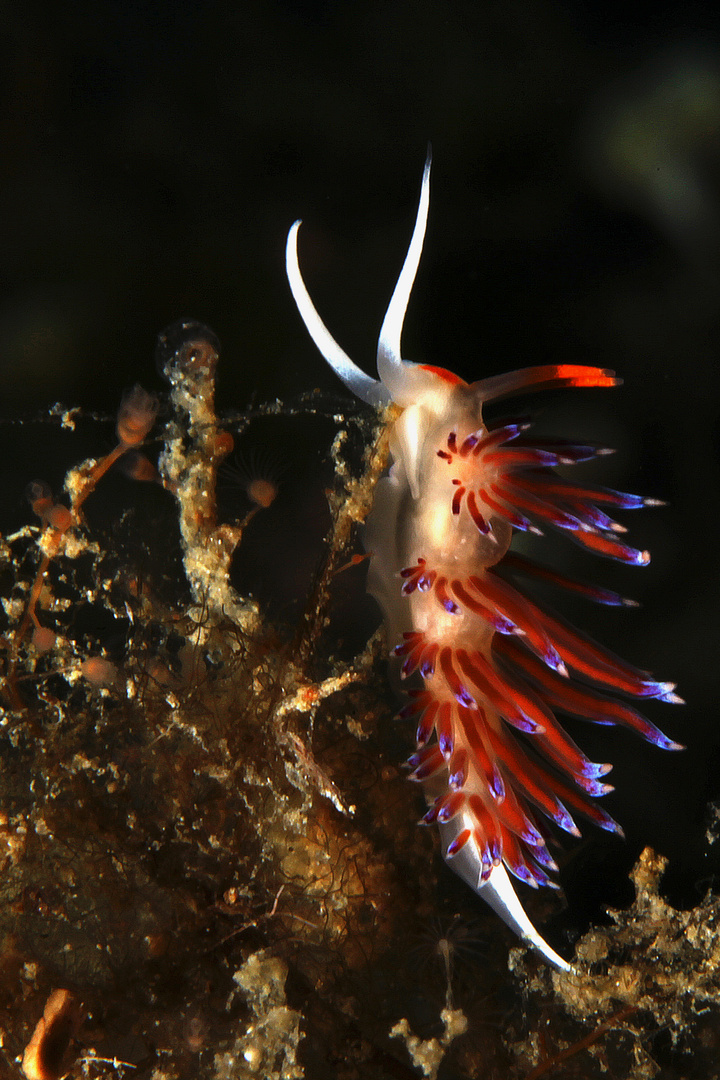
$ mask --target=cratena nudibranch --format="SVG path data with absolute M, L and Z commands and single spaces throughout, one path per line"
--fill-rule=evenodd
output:
M 400 714 L 417 723 L 417 750 L 409 759 L 412 778 L 423 784 L 430 807 L 423 821 L 438 824 L 445 859 L 515 932 L 561 970 L 570 967 L 539 935 L 524 911 L 506 871 L 532 886 L 552 884 L 547 873 L 558 869 L 548 850 L 549 821 L 572 835 L 580 835 L 573 816 L 576 811 L 610 832 L 622 830 L 591 798 L 612 790 L 603 780 L 612 766 L 590 761 L 562 727 L 558 713 L 609 725 L 625 725 L 665 750 L 681 749 L 631 706 L 612 694 L 677 702 L 673 684 L 658 681 L 604 649 L 520 593 L 515 578 L 541 578 L 602 604 L 628 603 L 610 590 L 580 583 L 511 550 L 514 531 L 540 533 L 542 526 L 552 526 L 589 551 L 635 565 L 647 564 L 649 554 L 626 545 L 619 537 L 625 531 L 608 513 L 655 504 L 655 500 L 574 482 L 555 471 L 603 452 L 585 443 L 529 436 L 527 422 L 483 423 L 483 404 L 514 393 L 554 387 L 612 387 L 619 382 L 610 370 L 566 364 L 533 367 L 469 384 L 443 368 L 408 362 L 400 357 L 403 320 L 421 255 L 429 204 L 430 160 L 427 156 L 414 232 L 380 332 L 377 356 L 378 382 L 356 366 L 333 338 L 315 310 L 300 273 L 297 254 L 298 221 L 291 228 L 287 244 L 287 273 L 297 307 L 315 344 L 346 386 L 363 401 L 380 406 L 393 404 L 390 435 L 391 469 L 378 484 L 364 540 L 371 557 L 367 587 L 381 605 L 402 676 L 417 679 Z

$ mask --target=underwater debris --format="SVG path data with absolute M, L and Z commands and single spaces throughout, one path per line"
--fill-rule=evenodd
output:
M 393 1027 L 390 1033 L 392 1037 L 402 1039 L 414 1064 L 428 1080 L 436 1080 L 439 1068 L 449 1046 L 455 1038 L 466 1033 L 468 1025 L 467 1018 L 462 1011 L 446 1006 L 440 1014 L 444 1029 L 442 1037 L 421 1040 L 413 1034 L 405 1017 Z
M 577 943 L 574 974 L 529 970 L 519 950 L 514 950 L 510 961 L 532 997 L 540 997 L 547 1016 L 551 996 L 580 1027 L 553 1018 L 555 1046 L 541 1045 L 534 1031 L 526 1042 L 518 1041 L 516 1051 L 526 1063 L 535 1065 L 531 1077 L 548 1075 L 572 1054 L 582 1055 L 588 1069 L 586 1050 L 602 1039 L 606 1063 L 629 1080 L 644 1080 L 664 1073 L 663 1069 L 692 1057 L 692 1071 L 666 1075 L 716 1076 L 720 1007 L 720 900 L 709 893 L 699 905 L 688 911 L 674 909 L 660 896 L 659 885 L 668 860 L 646 847 L 630 875 L 636 890 L 635 900 L 627 910 L 607 910 L 614 925 L 592 929 Z
M 171 403 L 176 415 L 166 431 L 164 448 L 160 455 L 158 466 L 164 485 L 177 499 L 185 571 L 196 603 L 213 620 L 224 615 L 246 634 L 252 633 L 257 623 L 257 607 L 250 602 L 241 600 L 229 585 L 231 558 L 243 532 L 237 526 L 217 523 L 216 496 L 217 468 L 234 446 L 232 435 L 218 426 L 214 407 L 215 375 L 220 347 L 216 337 L 206 326 L 190 320 L 184 320 L 170 327 L 160 335 L 156 357 L 158 367 L 171 386 Z
M 249 1080 L 258 1076 L 266 1080 L 300 1080 L 306 1074 L 297 1061 L 297 1050 L 301 1037 L 300 1024 L 302 1015 L 286 1005 L 285 986 L 288 973 L 287 965 L 281 960 L 260 951 L 251 955 L 233 977 L 243 993 L 252 1013 L 252 1021 L 244 1026 L 243 1033 L 231 1048 L 215 1057 L 215 1075 L 218 1080 Z

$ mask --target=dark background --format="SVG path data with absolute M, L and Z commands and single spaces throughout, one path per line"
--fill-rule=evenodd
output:
M 720 621 L 717 571 L 720 306 L 720 24 L 712 4 L 607 5 L 525 0 L 389 3 L 197 2 L 80 0 L 61 6 L 30 1 L 2 7 L 3 63 L 0 78 L 0 340 L 3 527 L 13 529 L 32 519 L 22 493 L 28 481 L 42 475 L 57 489 L 68 466 L 112 446 L 114 413 L 123 390 L 135 382 L 162 392 L 152 359 L 157 332 L 174 319 L 190 315 L 212 326 L 223 344 L 218 407 L 231 412 L 279 397 L 291 404 L 307 389 L 339 390 L 298 319 L 284 276 L 284 241 L 290 223 L 302 215 L 301 258 L 309 287 L 331 330 L 357 362 L 372 371 L 376 335 L 409 239 L 428 140 L 434 151 L 433 191 L 426 247 L 403 341 L 407 358 L 450 367 L 470 379 L 519 367 L 562 360 L 611 366 L 626 379 L 622 390 L 549 394 L 536 401 L 550 429 L 615 445 L 619 453 L 586 469 L 588 477 L 667 500 L 669 507 L 629 516 L 633 542 L 654 552 L 649 569 L 630 569 L 569 552 L 567 568 L 642 600 L 640 611 L 577 610 L 578 622 L 632 660 L 678 682 L 688 706 L 649 705 L 647 714 L 689 750 L 669 755 L 609 729 L 573 728 L 592 758 L 617 762 L 607 807 L 627 827 L 626 845 L 590 830 L 568 864 L 565 886 L 577 912 L 628 897 L 623 874 L 646 842 L 672 858 L 666 882 L 675 901 L 692 904 L 718 871 L 718 858 L 704 841 L 708 803 L 720 796 L 720 761 L 716 694 Z M 72 434 L 39 417 L 57 400 L 107 417 Z

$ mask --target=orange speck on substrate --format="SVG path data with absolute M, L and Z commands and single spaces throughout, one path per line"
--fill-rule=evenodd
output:
M 142 452 L 135 450 L 130 450 L 119 459 L 118 468 L 127 478 L 140 482 L 149 483 L 160 482 L 160 478 L 156 467 Z
M 313 685 L 303 687 L 300 693 L 301 704 L 304 709 L 308 709 L 314 705 L 319 701 L 319 695 L 317 687 Z
M 266 478 L 258 477 L 250 482 L 247 488 L 247 497 L 260 508 L 268 508 L 274 501 L 277 495 L 278 489 L 277 484 Z
M 283 470 L 271 453 L 251 451 L 248 458 L 240 460 L 237 465 L 227 467 L 225 475 L 240 487 L 247 499 L 258 509 L 268 509 L 276 499 L 280 488 L 280 475 Z
M 94 686 L 99 687 L 112 685 L 116 680 L 118 673 L 116 665 L 102 657 L 89 657 L 80 664 L 80 670 L 83 676 Z
M 49 485 L 44 481 L 36 480 L 27 485 L 26 491 L 26 495 L 33 512 L 43 521 L 47 521 L 47 513 L 51 510 L 54 505 L 54 499 Z
M 48 525 L 62 533 L 66 532 L 73 523 L 72 513 L 68 508 L 61 504 L 55 504 L 49 509 L 45 515 L 45 519 Z
M 366 553 L 364 554 L 355 554 L 345 563 L 335 570 L 333 571 L 332 576 L 333 578 L 345 571 L 351 568 L 359 565 L 371 558 L 371 553 Z
M 137 385 L 124 395 L 118 412 L 116 433 L 119 441 L 123 447 L 135 447 L 143 442 L 155 422 L 158 409 L 158 399 L 146 391 L 141 386 Z
M 32 639 L 32 643 L 39 653 L 43 653 L 48 651 L 55 647 L 57 636 L 54 631 L 36 624 L 33 632 Z
M 234 439 L 231 433 L 227 431 L 219 431 L 216 435 L 214 441 L 214 457 L 223 459 L 234 450 Z

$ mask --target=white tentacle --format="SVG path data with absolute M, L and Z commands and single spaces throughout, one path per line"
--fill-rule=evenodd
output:
M 503 865 L 494 866 L 486 882 L 481 882 L 482 867 L 474 843 L 470 840 L 457 854 L 446 860 L 452 868 L 496 913 L 515 934 L 530 945 L 549 963 L 560 971 L 572 972 L 573 968 L 543 939 L 526 914 Z M 466 827 L 472 826 L 473 822 L 465 820 L 465 815 L 459 815 L 456 819 L 446 824 L 439 825 L 444 858 L 450 842 Z
M 415 224 L 408 251 L 381 328 L 378 344 L 377 363 L 378 373 L 382 381 L 388 388 L 393 399 L 402 405 L 407 389 L 409 369 L 415 367 L 401 359 L 401 339 L 404 320 L 409 300 L 421 257 L 428 216 L 430 189 L 431 153 L 429 148 L 424 168 L 420 197 Z
M 387 404 L 390 399 L 388 391 L 382 383 L 370 377 L 355 364 L 331 335 L 316 310 L 304 283 L 299 266 L 297 246 L 297 236 L 301 221 L 297 220 L 289 231 L 286 247 L 286 269 L 291 290 L 302 319 L 312 339 L 323 356 L 349 390 L 362 400 L 370 404 Z

